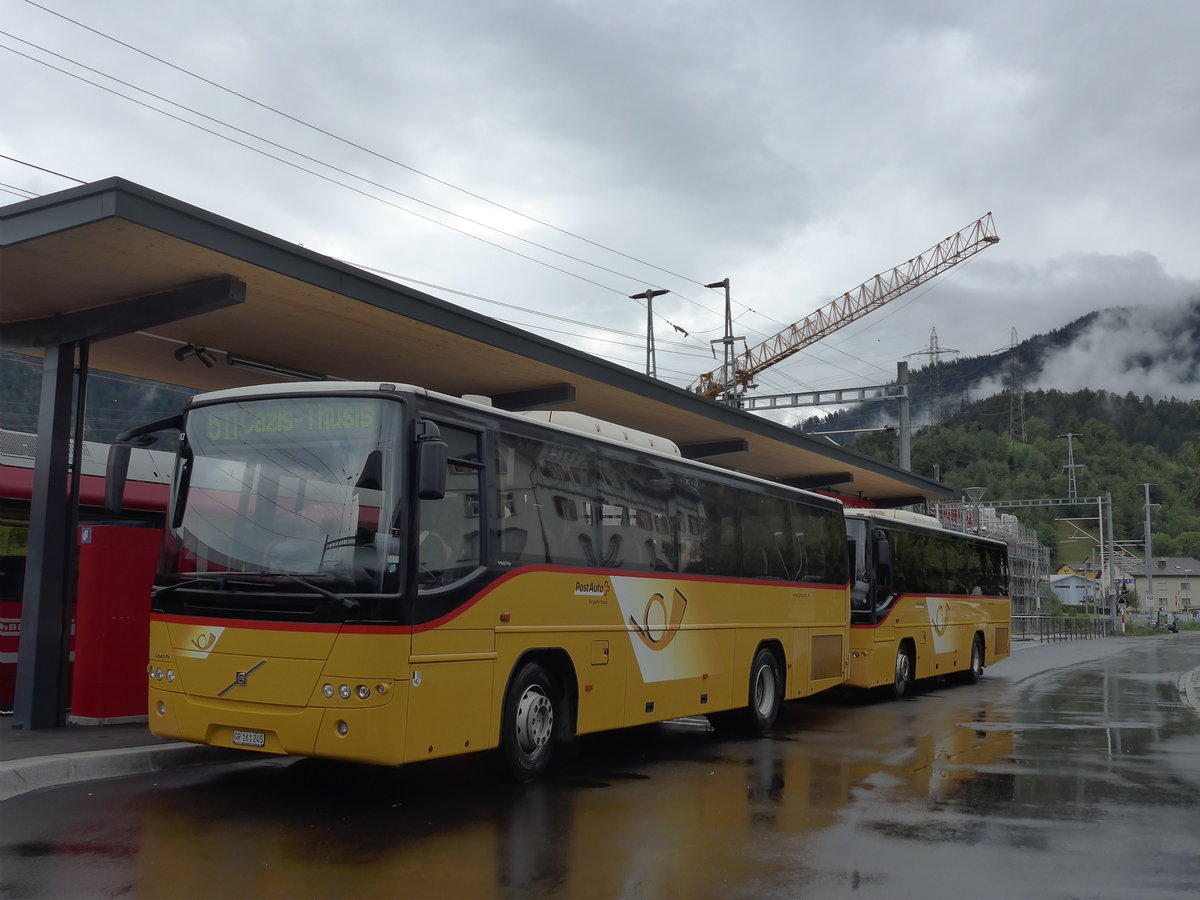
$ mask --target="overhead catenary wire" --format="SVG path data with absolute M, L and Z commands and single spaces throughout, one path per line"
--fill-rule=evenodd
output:
M 0 158 L 6 159 L 24 166 L 38 170 L 67 180 L 74 181 L 79 184 L 85 184 L 86 182 L 68 175 L 10 156 L 4 154 L 0 154 Z
M 516 256 L 626 298 L 626 290 L 614 287 L 519 251 L 393 202 L 223 133 L 165 110 L 14 48 L 0 44 L 2 49 L 147 109 L 347 190 Z M 12 38 L 116 83 L 265 144 L 374 187 L 426 206 L 439 212 L 582 264 L 589 265 L 639 284 L 645 283 L 644 279 L 587 261 L 513 234 L 411 196 L 211 116 L 83 64 L 0 30 L 0 35 Z M 660 313 L 654 313 L 655 317 L 682 333 L 689 333 Z M 710 313 L 716 314 L 690 298 L 677 294 L 683 299 Z
M 496 306 L 580 326 L 630 337 L 644 337 L 637 333 L 544 312 L 471 293 L 392 272 L 381 268 L 342 260 L 346 264 L 396 280 L 434 290 Z M 693 349 L 692 345 L 666 340 L 658 341 L 659 345 L 675 346 Z
M 423 171 L 256 99 L 40 4 L 26 0 L 31 5 L 98 36 L 264 110 L 357 150 L 511 214 L 620 257 L 698 286 L 703 286 L 702 282 L 555 225 Z M 486 224 L 435 206 L 410 195 L 392 191 L 399 195 L 503 234 L 508 237 L 604 270 L 640 284 L 647 282 L 645 278 L 621 272 L 545 246 Z M 89 67 L 75 60 L 6 32 L 0 32 L 23 43 L 129 87 L 245 134 L 251 135 L 241 129 Z M 388 190 L 392 189 L 287 148 L 274 144 L 289 152 Z M 713 311 L 678 291 L 673 291 L 677 296 L 709 312 Z M 274 143 L 256 134 L 252 136 L 267 143 Z
M 642 283 L 644 279 L 556 249 L 427 201 L 318 158 L 218 118 L 85 64 L 0 29 L 0 35 L 13 39 L 92 73 L 108 79 L 181 110 L 314 164 L 323 166 L 336 172 L 441 213 L 570 260 L 627 279 L 636 284 Z
M 631 337 L 642 338 L 639 334 L 541 312 L 479 295 L 450 288 L 378 268 L 342 260 L 348 264 L 391 278 L 432 290 L 443 292 L 497 306 L 536 315 L 585 327 Z M 678 375 L 681 379 L 689 380 L 695 376 L 689 371 L 668 369 L 660 366 L 660 370 Z M 659 347 L 681 347 L 690 350 L 692 346 L 668 340 L 656 341 Z M 703 353 L 685 353 L 669 350 L 663 351 L 670 354 L 703 359 L 708 357 Z M 596 339 L 589 335 L 559 331 L 588 339 Z M 632 367 L 636 364 L 636 360 L 622 360 Z M 637 349 L 642 349 L 641 345 L 637 345 Z M 623 344 L 632 347 L 636 345 Z
M 311 123 L 271 106 L 51 9 L 32 0 L 26 0 L 26 3 L 163 65 L 164 65 L 290 121 L 465 195 L 592 246 L 617 255 L 641 265 L 644 265 L 685 281 L 698 285 L 702 284 L 697 280 L 594 241 L 439 178 Z M 48 49 L 39 47 L 41 51 L 68 61 L 87 70 L 142 92 L 164 103 L 167 103 L 290 154 L 364 183 L 382 191 L 385 191 L 547 252 L 556 254 L 579 264 L 591 266 L 611 274 L 645 284 L 646 280 L 538 243 L 420 199 L 207 115 L 161 96 L 69 59 Z M 34 61 L 132 102 L 346 189 L 467 236 L 496 248 L 614 293 L 619 293 L 627 297 L 623 290 L 607 285 L 390 202 L 390 201 L 212 130 L 25 54 L 19 54 Z M 827 345 L 822 347 L 884 372 L 882 368 L 834 345 Z M 705 332 L 694 329 L 684 330 L 655 309 L 655 316 L 689 337 Z M 739 315 L 739 319 L 748 312 L 773 322 L 772 318 L 739 302 L 746 312 Z M 823 364 L 854 375 L 850 369 L 828 360 L 822 360 Z M 786 371 L 777 371 L 778 377 L 804 384 Z M 688 302 L 696 303 L 697 306 L 707 312 L 713 311 L 677 292 L 675 295 Z M 10 35 L 30 46 L 38 47 L 24 39 Z M 547 315 L 530 309 L 530 313 L 539 316 Z M 668 342 L 658 341 L 659 346 L 666 346 Z M 599 327 L 599 326 L 585 326 L 585 327 Z
M 135 46 L 32 0 L 24 0 L 28 4 L 134 52 L 258 107 L 376 158 L 504 211 L 629 260 L 702 287 L 703 282 L 659 266 L 534 217 L 395 159 L 251 97 Z
M 138 91 L 177 108 L 274 147 L 280 150 L 360 181 L 377 188 L 426 206 L 446 215 L 455 217 L 551 253 L 555 253 L 582 264 L 592 266 L 643 285 L 647 280 L 566 253 L 494 227 L 427 202 L 356 174 L 263 137 L 186 106 L 90 67 L 70 58 L 6 32 L 0 33 L 102 77 L 107 78 L 132 90 Z M 700 284 L 696 280 L 679 274 L 627 254 L 525 214 L 475 193 L 421 171 L 335 134 L 238 92 L 143 50 L 36 3 L 30 4 L 75 25 L 153 60 L 201 81 L 282 117 L 377 157 L 452 188 L 472 197 L 551 229 L 636 262 L 659 270 L 695 284 Z M 294 167 L 334 184 L 392 206 L 402 211 L 474 238 L 497 248 L 571 276 L 578 278 L 601 288 L 628 296 L 619 289 L 608 286 L 532 257 L 466 232 L 402 207 L 323 175 L 244 143 L 157 108 L 53 65 L 8 47 L 3 47 L 28 59 L 85 82 L 129 101 L 197 128 L 218 137 L 259 153 L 277 161 Z M 658 312 L 654 315 L 688 338 L 692 337 L 690 331 L 681 327 Z M 678 297 L 710 313 L 714 312 L 678 291 L 673 291 Z M 757 315 L 764 315 L 745 305 L 746 310 Z
M 36 195 L 21 188 L 13 187 L 0 183 L 0 192 L 12 195 L 21 199 L 33 199 Z
M 32 0 L 24 0 L 30 5 L 135 53 L 289 121 L 421 177 L 516 216 L 620 257 L 698 286 L 706 286 L 704 282 L 669 269 L 558 226 L 431 174 L 252 97 L 75 19 Z M 784 324 L 738 301 L 734 301 L 746 311 L 763 317 L 776 326 Z M 676 290 L 673 294 L 711 314 L 715 312 Z M 623 275 L 641 283 L 646 281 L 635 276 Z M 518 240 L 523 238 L 502 232 Z M 683 330 L 663 318 L 676 329 Z

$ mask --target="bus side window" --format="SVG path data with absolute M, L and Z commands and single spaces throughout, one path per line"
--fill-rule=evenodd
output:
M 875 606 L 877 612 L 886 610 L 896 595 L 896 591 L 904 589 L 898 584 L 896 572 L 897 568 L 896 554 L 886 532 L 881 529 L 874 529 L 872 537 L 875 566 Z
M 660 535 L 670 531 L 666 526 L 672 483 L 668 475 L 657 466 L 640 460 L 625 459 L 615 456 L 599 464 L 600 563 L 602 567 L 647 571 L 662 571 L 674 569 L 669 559 L 670 542 L 661 540 Z
M 738 528 L 736 492 L 734 488 L 716 484 L 708 484 L 704 489 L 705 501 L 697 501 L 696 514 L 688 517 L 695 522 L 697 540 L 693 540 L 692 559 L 687 563 L 686 572 L 722 576 L 736 576 L 740 574 L 739 558 L 740 546 Z
M 506 565 L 545 563 L 564 565 L 596 565 L 593 535 L 596 527 L 591 484 L 595 467 L 591 452 L 568 443 L 552 442 L 530 435 L 504 433 L 496 436 L 497 461 L 495 470 L 499 520 L 495 524 L 498 536 L 496 559 Z
M 418 588 L 425 589 L 442 586 L 466 576 L 480 565 L 481 470 L 478 434 L 452 426 L 438 423 L 442 438 L 449 445 L 445 495 L 438 500 L 420 500 L 418 530 Z
M 869 594 L 871 580 L 867 560 L 867 525 L 861 520 L 850 519 L 846 521 L 847 538 L 847 553 L 851 576 L 851 609 L 858 611 L 869 610 L 872 606 Z

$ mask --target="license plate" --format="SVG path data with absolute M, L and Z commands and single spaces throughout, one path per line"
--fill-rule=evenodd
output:
M 265 746 L 266 735 L 262 732 L 235 730 L 232 736 L 232 744 L 239 746 L 257 747 L 260 748 Z

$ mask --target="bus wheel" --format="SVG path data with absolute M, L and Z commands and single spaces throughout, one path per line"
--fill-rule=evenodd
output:
M 784 686 L 779 664 L 775 654 L 764 646 L 757 651 L 751 669 L 746 722 L 749 732 L 760 735 L 767 733 L 773 725 L 780 711 Z
M 529 782 L 543 774 L 549 766 L 553 754 L 558 696 L 550 676 L 538 662 L 529 662 L 522 667 L 514 678 L 505 699 L 501 741 L 501 751 L 507 771 L 518 782 Z
M 780 710 L 783 696 L 783 679 L 777 658 L 771 651 L 764 647 L 758 650 L 751 665 L 746 708 L 707 714 L 708 720 L 715 730 L 722 732 L 761 735 L 767 733 L 774 723 Z
M 971 650 L 970 667 L 964 674 L 964 680 L 968 683 L 974 684 L 979 682 L 982 677 L 983 669 L 984 651 L 981 636 L 975 635 Z
M 907 644 L 902 644 L 898 649 L 895 664 L 894 680 L 892 688 L 893 697 L 897 699 L 903 698 L 911 692 L 913 681 L 913 674 L 914 666 L 912 653 Z

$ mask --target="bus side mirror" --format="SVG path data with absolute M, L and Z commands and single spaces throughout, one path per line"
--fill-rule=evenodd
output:
M 448 445 L 441 439 L 436 424 L 426 421 L 422 423 L 422 433 L 417 442 L 417 473 L 418 477 L 417 494 L 420 500 L 440 500 L 445 496 L 448 455 Z
M 114 514 L 120 512 L 123 505 L 123 498 L 128 472 L 131 445 L 127 443 L 115 443 L 110 446 L 106 467 L 105 492 L 105 511 Z
M 154 443 L 156 433 L 165 430 L 182 430 L 182 415 L 175 415 L 133 427 L 117 435 L 110 447 L 106 465 L 105 492 L 105 510 L 110 513 L 118 513 L 122 508 L 132 446 L 148 447 Z
M 892 556 L 891 545 L 884 536 L 878 535 L 875 541 L 875 558 L 877 566 L 890 568 L 892 564 Z
M 876 582 L 881 585 L 890 585 L 892 580 L 893 557 L 892 548 L 885 535 L 881 532 L 876 535 L 874 540 L 875 562 Z

